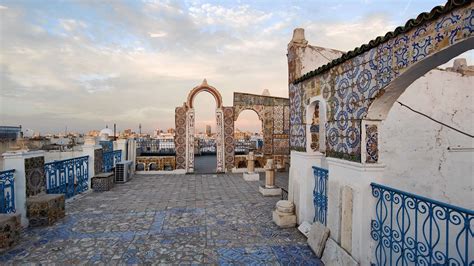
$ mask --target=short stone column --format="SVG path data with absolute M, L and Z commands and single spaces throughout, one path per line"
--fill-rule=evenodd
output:
M 294 205 L 292 202 L 285 200 L 281 200 L 276 203 L 276 208 L 273 212 L 272 218 L 276 225 L 282 228 L 288 228 L 295 227 L 296 225 L 296 216 L 294 213 Z
M 247 172 L 244 172 L 243 177 L 245 181 L 259 181 L 259 174 L 257 173 L 255 173 L 255 166 L 254 168 L 255 162 L 255 156 L 253 152 L 248 152 L 250 153 L 246 156 L 247 162 Z
M 268 159 L 266 164 L 265 167 L 265 184 L 264 186 L 260 186 L 259 189 L 260 193 L 265 196 L 277 196 L 281 195 L 281 188 L 278 188 L 275 184 L 275 170 L 274 166 L 273 159 Z
M 10 151 L 3 154 L 4 160 L 4 169 L 8 170 L 15 169 L 14 178 L 15 199 L 15 203 L 16 213 L 21 215 L 21 225 L 26 228 L 29 224 L 27 216 L 26 202 L 27 196 L 27 182 L 26 173 L 25 160 L 30 158 L 44 156 L 44 151 L 34 151 L 21 150 L 17 151 Z

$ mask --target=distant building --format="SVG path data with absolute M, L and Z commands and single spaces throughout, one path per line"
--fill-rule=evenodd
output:
M 206 125 L 206 134 L 207 136 L 211 136 L 212 132 L 211 131 L 211 125 Z
M 174 135 L 175 133 L 175 129 L 173 128 L 169 128 L 167 131 L 167 133 L 172 134 Z
M 0 126 L 0 140 L 4 141 L 11 140 L 15 140 L 21 137 L 21 126 Z

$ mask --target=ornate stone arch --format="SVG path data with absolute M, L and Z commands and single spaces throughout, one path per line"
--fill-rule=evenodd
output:
M 188 95 L 186 104 L 188 108 L 193 108 L 193 102 L 196 95 L 204 91 L 209 93 L 215 98 L 216 102 L 216 108 L 222 108 L 222 97 L 218 90 L 215 88 L 209 85 L 208 84 L 206 79 L 204 79 L 201 85 L 197 86 L 190 91 Z
M 188 173 L 193 173 L 194 171 L 195 118 L 195 115 L 193 106 L 193 102 L 196 95 L 204 91 L 209 93 L 216 99 L 216 149 L 217 159 L 216 172 L 224 172 L 226 163 L 225 159 L 224 128 L 224 109 L 222 101 L 222 97 L 218 90 L 207 83 L 206 79 L 204 79 L 201 85 L 197 86 L 190 91 L 183 107 L 176 108 L 175 118 L 176 128 L 175 144 L 176 148 L 176 153 L 177 169 L 184 169 Z
M 254 111 L 258 116 L 259 120 L 263 122 L 264 118 L 264 112 L 263 114 L 264 106 L 260 105 L 256 105 L 258 106 L 244 106 L 234 107 L 234 121 L 238 121 L 237 120 L 241 112 L 248 110 Z

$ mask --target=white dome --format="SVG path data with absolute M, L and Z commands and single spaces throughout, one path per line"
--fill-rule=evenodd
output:
M 99 136 L 105 135 L 106 133 L 109 137 L 113 137 L 114 135 L 113 131 L 109 128 L 104 128 L 106 129 L 102 129 L 100 132 Z

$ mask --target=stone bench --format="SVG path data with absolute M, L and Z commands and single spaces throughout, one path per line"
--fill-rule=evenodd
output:
M 53 225 L 56 221 L 64 217 L 65 217 L 65 198 L 64 194 L 41 194 L 27 198 L 26 202 L 27 204 L 27 216 L 29 220 L 29 227 L 46 226 Z
M 0 214 L 0 252 L 7 250 L 18 244 L 20 238 L 21 224 L 20 214 Z
M 92 186 L 93 190 L 97 192 L 108 191 L 114 186 L 114 176 L 113 172 L 109 172 L 107 173 L 102 173 L 95 176 L 92 180 Z

